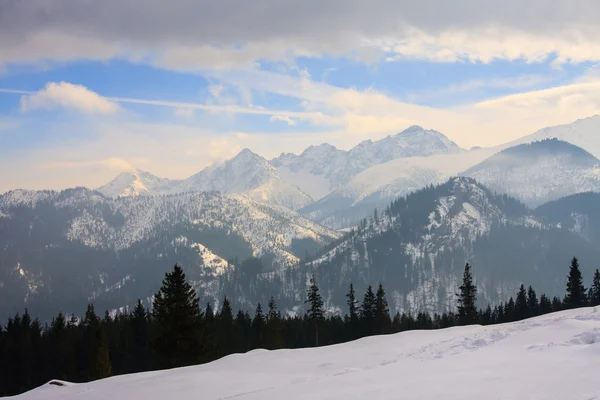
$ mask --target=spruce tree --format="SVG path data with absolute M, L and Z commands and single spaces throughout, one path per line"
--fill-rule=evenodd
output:
M 552 303 L 550 299 L 544 294 L 543 293 L 540 297 L 539 313 L 542 315 L 552 312 Z
M 528 315 L 527 298 L 527 293 L 523 284 L 521 284 L 516 298 L 515 305 L 515 313 L 514 317 L 516 321 L 525 319 Z
M 279 349 L 283 347 L 282 327 L 281 329 L 282 322 L 281 315 L 277 308 L 275 300 L 273 296 L 271 296 L 268 305 L 269 309 L 267 315 L 267 349 Z
M 141 301 L 139 299 L 129 319 L 131 326 L 133 338 L 133 352 L 132 356 L 134 365 L 134 371 L 144 371 L 149 367 L 148 346 L 149 342 L 148 323 L 148 314 Z
M 600 305 L 600 270 L 596 269 L 593 277 L 593 281 L 591 287 L 590 286 L 589 300 L 590 306 L 596 306 Z
M 376 295 L 375 317 L 375 321 L 377 326 L 377 333 L 381 334 L 390 333 L 391 331 L 391 322 L 388 303 L 385 294 L 382 284 L 380 283 L 377 290 Z
M 324 303 L 320 294 L 316 281 L 314 274 L 310 281 L 310 286 L 308 290 L 307 296 L 307 300 L 304 302 L 309 304 L 309 309 L 307 313 L 308 318 L 310 322 L 314 325 L 315 333 L 315 343 L 318 348 L 318 340 L 319 326 L 321 322 L 324 318 L 324 311 L 323 309 Z
M 569 309 L 573 308 L 582 307 L 587 304 L 587 300 L 586 291 L 583 285 L 583 279 L 579 267 L 578 258 L 573 257 L 571 264 L 566 287 L 567 294 L 566 295 L 564 301 L 565 308 Z
M 347 321 L 346 320 L 347 328 L 347 339 L 355 339 L 359 337 L 359 331 L 358 333 L 359 325 L 359 320 L 357 302 L 355 295 L 355 291 L 352 282 L 349 287 L 349 291 L 346 295 L 347 299 L 348 310 Z
M 166 273 L 160 289 L 154 298 L 152 314 L 156 325 L 156 337 L 154 343 L 154 348 L 162 363 L 162 367 L 168 368 L 192 365 L 203 361 L 204 350 L 201 336 L 202 330 L 202 316 L 199 305 L 199 300 L 194 289 L 186 280 L 185 275 L 181 267 L 175 265 L 172 272 Z
M 242 342 L 241 344 L 237 333 L 237 328 L 235 324 L 232 309 L 229 300 L 224 296 L 222 307 L 217 317 L 218 323 L 218 329 L 217 344 L 219 353 L 223 356 L 236 352 L 241 352 L 244 350 Z
M 260 303 L 258 303 L 255 313 L 255 315 L 252 321 L 253 341 L 253 348 L 265 348 L 265 318 L 263 312 L 262 307 Z
M 532 286 L 529 286 L 527 295 L 528 297 L 527 302 L 528 312 L 528 316 L 531 317 L 538 315 L 540 310 L 538 309 L 540 308 L 536 293 Z
M 458 321 L 460 325 L 467 325 L 477 323 L 478 319 L 478 313 L 475 305 L 477 289 L 475 285 L 473 284 L 472 275 L 470 271 L 470 264 L 466 263 L 463 275 L 463 282 L 459 289 L 459 293 L 457 294 L 458 300 Z
M 85 380 L 93 380 L 105 378 L 111 376 L 112 371 L 109 355 L 109 350 L 106 335 L 103 327 L 99 319 L 95 313 L 94 306 L 89 303 L 83 322 L 83 326 L 85 330 L 84 342 L 85 348 Z
M 377 310 L 377 300 L 371 285 L 369 285 L 365 294 L 361 305 L 360 314 L 360 321 L 363 328 L 363 333 L 366 335 L 370 335 L 374 334 L 376 330 L 375 323 L 375 318 Z

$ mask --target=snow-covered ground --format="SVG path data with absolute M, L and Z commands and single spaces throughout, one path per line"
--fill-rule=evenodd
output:
M 138 399 L 151 400 L 178 399 L 362 399 L 538 399 L 583 400 L 600 399 L 600 381 L 598 373 L 600 362 L 600 306 L 556 313 L 520 322 L 486 327 L 474 326 L 432 331 L 412 331 L 394 335 L 372 337 L 341 345 L 297 350 L 255 351 L 242 355 L 234 355 L 201 366 L 120 376 L 85 384 L 58 386 L 46 385 L 20 396 L 24 400 Z

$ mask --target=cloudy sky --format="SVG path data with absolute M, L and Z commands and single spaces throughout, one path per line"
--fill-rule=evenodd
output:
M 377 139 L 415 124 L 443 132 L 463 147 L 496 145 L 519 137 L 546 126 L 560 124 L 600 113 L 600 2 L 596 0 L 452 0 L 298 0 L 191 0 L 1 0 L 0 5 L 0 191 L 16 188 L 61 188 L 79 185 L 97 187 L 124 170 L 137 167 L 168 178 L 184 178 L 247 147 L 268 158 L 287 152 L 300 152 L 309 145 L 327 142 L 347 149 L 366 139 Z

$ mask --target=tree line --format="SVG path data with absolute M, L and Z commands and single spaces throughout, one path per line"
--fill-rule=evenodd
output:
M 511 322 L 556 311 L 590 305 L 600 305 L 600 272 L 596 269 L 590 289 L 585 289 L 577 258 L 572 258 L 564 298 L 538 296 L 533 288 L 521 285 L 516 295 L 504 303 L 482 309 L 476 308 L 477 292 L 469 263 L 465 266 L 462 283 L 457 294 L 457 307 L 455 311 L 432 315 L 424 312 L 391 315 L 383 285 L 369 286 L 360 301 L 351 283 L 346 295 L 347 311 L 343 317 L 336 313 L 328 313 L 314 276 L 310 280 L 306 298 L 306 313 L 302 315 L 283 315 L 277 308 L 276 300 L 272 296 L 265 309 L 259 303 L 251 316 L 248 311 L 239 310 L 234 316 L 229 300 L 225 297 L 219 310 L 213 310 L 211 303 L 201 307 L 196 291 L 187 281 L 183 269 L 177 265 L 166 274 L 160 289 L 153 299 L 152 309 L 146 309 L 140 300 L 131 312 L 125 311 L 112 316 L 107 311 L 102 318 L 96 314 L 93 304 L 88 305 L 84 318 L 59 314 L 47 325 L 25 313 L 10 318 L 5 326 L 0 328 L 0 357 L 4 370 L 0 377 L 0 395 L 18 394 L 54 379 L 76 382 L 84 382 L 120 374 L 193 365 L 212 361 L 224 356 L 260 348 L 270 349 L 295 348 L 336 344 L 372 335 L 395 333 L 415 329 L 437 329 L 478 323 L 484 325 Z

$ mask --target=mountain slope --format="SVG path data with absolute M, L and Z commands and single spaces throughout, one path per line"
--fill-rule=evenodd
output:
M 499 152 L 488 159 L 462 173 L 463 175 L 472 177 L 494 190 L 503 193 L 516 197 L 533 206 L 571 194 L 589 191 L 600 191 L 600 161 L 584 150 L 569 143 L 555 139 L 547 139 L 541 141 L 515 146 Z
M 147 172 L 138 169 L 136 170 L 122 173 L 109 183 L 98 188 L 97 191 L 108 197 L 131 196 L 147 195 L 155 193 L 166 193 L 170 191 L 179 184 L 179 181 L 171 180 L 165 178 L 161 178 Z
M 396 198 L 421 189 L 429 185 L 436 185 L 444 182 L 451 177 L 483 160 L 495 152 L 490 149 L 480 149 L 452 154 L 433 155 L 426 157 L 415 157 L 401 158 L 371 167 L 359 173 L 345 185 L 335 190 L 323 198 L 298 211 L 313 220 L 333 229 L 343 228 L 356 225 L 359 220 L 372 213 L 375 208 L 384 209 L 390 202 Z
M 598 308 L 582 308 L 547 315 L 514 323 L 488 326 L 471 326 L 429 331 L 414 331 L 365 338 L 348 343 L 312 349 L 266 351 L 260 350 L 229 356 L 205 365 L 117 376 L 84 384 L 45 385 L 19 396 L 23 400 L 68 400 L 120 398 L 141 398 L 149 400 L 163 400 L 166 396 L 179 399 L 197 399 L 200 392 L 205 400 L 220 399 L 334 399 L 369 398 L 382 400 L 404 398 L 431 400 L 494 399 L 593 399 L 600 395 L 600 384 L 597 378 L 597 359 L 600 348 L 600 313 Z M 398 382 L 400 376 L 402 380 L 401 389 Z
M 152 294 L 166 269 L 177 262 L 181 263 L 210 299 L 216 278 L 227 269 L 224 260 L 236 258 L 242 260 L 253 256 L 262 258 L 266 271 L 295 264 L 306 254 L 336 238 L 336 234 L 285 208 L 258 203 L 240 195 L 226 195 L 216 192 L 188 193 L 175 195 L 126 197 L 111 199 L 86 189 L 79 188 L 58 192 L 13 191 L 0 196 L 0 246 L 3 250 L 0 256 L 0 287 L 8 288 L 0 292 L 0 317 L 27 306 L 43 317 L 46 311 L 55 313 L 58 308 L 67 312 L 82 308 L 89 299 L 95 299 L 101 308 L 131 304 L 137 298 L 147 298 Z
M 522 203 L 505 195 L 496 195 L 471 178 L 461 177 L 452 179 L 441 185 L 428 187 L 397 200 L 351 232 L 341 241 L 317 259 L 305 265 L 302 273 L 315 273 L 333 307 L 344 309 L 347 287 L 352 282 L 359 293 L 369 284 L 386 283 L 386 290 L 393 300 L 390 304 L 391 309 L 399 311 L 418 310 L 441 311 L 454 307 L 456 292 L 465 262 L 473 263 L 477 285 L 481 288 L 478 297 L 483 304 L 506 300 L 508 295 L 512 295 L 521 282 L 531 283 L 539 290 L 548 294 L 561 293 L 564 288 L 564 275 L 570 258 L 574 255 L 580 257 L 586 279 L 596 265 L 596 258 L 600 256 L 600 248 L 569 229 L 538 217 Z
M 577 120 L 572 123 L 544 128 L 530 135 L 524 137 L 508 144 L 510 146 L 538 141 L 545 139 L 554 138 L 568 142 L 582 148 L 598 158 L 600 158 L 600 115 L 596 115 L 591 117 Z
M 548 223 L 561 227 L 577 234 L 599 247 L 600 247 L 600 193 L 589 193 L 581 193 L 562 198 L 545 204 L 535 209 L 535 214 L 538 218 L 542 218 Z
M 459 153 L 461 149 L 441 133 L 433 130 L 426 130 L 417 126 L 413 126 L 393 136 L 388 136 L 378 141 L 366 140 L 346 152 L 329 145 L 311 146 L 300 155 L 284 154 L 270 161 L 277 169 L 277 173 L 283 178 L 296 184 L 315 199 L 320 199 L 331 191 L 344 185 L 354 176 L 370 167 L 400 158 L 420 156 L 424 157 L 439 154 L 446 154 Z

